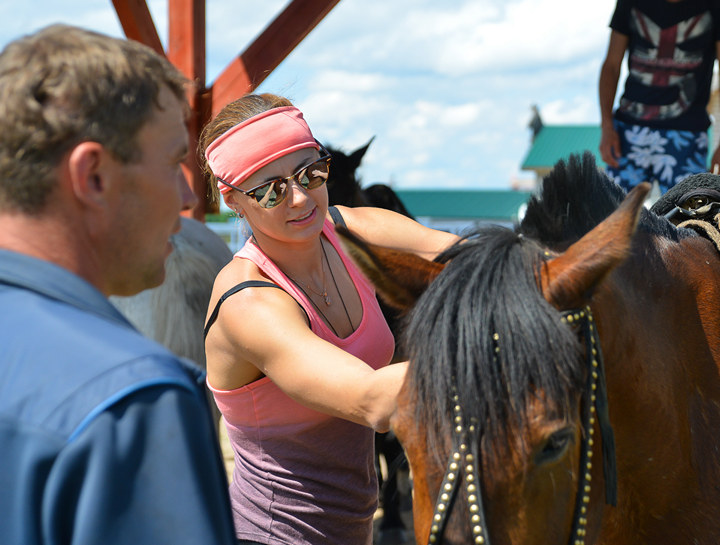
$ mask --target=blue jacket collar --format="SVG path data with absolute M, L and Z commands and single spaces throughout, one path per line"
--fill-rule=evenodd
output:
M 109 301 L 106 296 L 85 280 L 64 268 L 47 261 L 16 252 L 0 249 L 0 285 L 5 284 L 27 289 L 117 322 L 130 328 L 135 329 L 130 323 Z

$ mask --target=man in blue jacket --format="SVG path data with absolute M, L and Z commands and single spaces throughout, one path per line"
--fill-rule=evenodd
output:
M 179 213 L 197 202 L 186 182 L 180 165 L 188 154 L 184 77 L 165 59 L 139 43 L 107 37 L 73 27 L 55 25 L 11 43 L 0 54 L 0 440 L 0 544 L 158 544 L 235 543 L 226 480 L 200 372 L 138 333 L 108 301 L 107 295 L 129 295 L 162 283 L 165 260 L 172 249 L 168 238 L 180 228 Z

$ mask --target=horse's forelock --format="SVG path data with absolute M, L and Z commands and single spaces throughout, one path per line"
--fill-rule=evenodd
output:
M 525 411 L 531 398 L 541 391 L 543 398 L 561 411 L 569 411 L 583 378 L 578 338 L 574 331 L 561 323 L 559 313 L 542 298 L 534 275 L 542 254 L 537 244 L 504 228 L 490 227 L 479 230 L 469 239 L 449 252 L 452 257 L 448 265 L 418 302 L 409 317 L 405 340 L 411 360 L 410 386 L 416 395 L 416 419 L 427 427 L 430 451 L 438 455 L 445 452 L 453 424 L 453 391 L 457 392 L 465 419 L 474 418 L 482 434 L 496 444 L 506 443 L 508 428 L 524 430 L 527 424 Z
M 543 178 L 539 193 L 530 198 L 524 218 L 519 227 L 520 232 L 546 244 L 577 240 L 612 213 L 624 198 L 624 191 L 610 180 L 607 175 L 597 167 L 594 157 L 589 151 L 582 156 L 573 154 L 566 161 L 562 160 L 557 163 L 549 174 Z
M 563 160 L 559 161 L 548 175 L 544 177 L 539 192 L 530 199 L 523 219 L 517 231 L 550 247 L 562 249 L 569 244 L 578 240 L 612 213 L 619 205 L 625 197 L 625 191 L 612 181 L 603 170 L 598 167 L 591 152 L 585 152 L 582 156 L 576 154 L 570 155 L 567 161 Z M 690 230 L 677 230 L 669 221 L 643 209 L 638 228 L 659 236 L 674 240 L 694 235 Z

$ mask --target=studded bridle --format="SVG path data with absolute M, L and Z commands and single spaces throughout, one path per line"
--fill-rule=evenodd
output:
M 581 310 L 564 312 L 561 319 L 563 323 L 581 327 L 586 346 L 586 360 L 588 364 L 586 387 L 583 395 L 582 412 L 583 435 L 581 444 L 578 487 L 569 545 L 584 545 L 586 533 L 587 513 L 590 499 L 594 425 L 597 418 L 602 440 L 606 503 L 615 506 L 617 498 L 617 483 L 614 434 L 609 419 L 605 377 L 599 338 L 589 306 Z M 454 411 L 452 452 L 441 484 L 432 519 L 428 544 L 435 545 L 441 543 L 448 516 L 452 508 L 462 480 L 466 488 L 473 543 L 479 545 L 490 545 L 483 504 L 482 485 L 478 471 L 481 461 L 470 452 L 470 445 L 479 443 L 478 430 L 473 420 L 468 421 L 464 418 L 457 394 L 453 394 Z M 494 342 L 498 342 L 499 336 L 494 333 Z

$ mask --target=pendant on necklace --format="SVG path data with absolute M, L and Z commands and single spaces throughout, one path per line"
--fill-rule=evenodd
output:
M 330 306 L 331 304 L 331 300 L 327 292 L 324 292 L 322 295 L 324 299 L 326 306 Z

